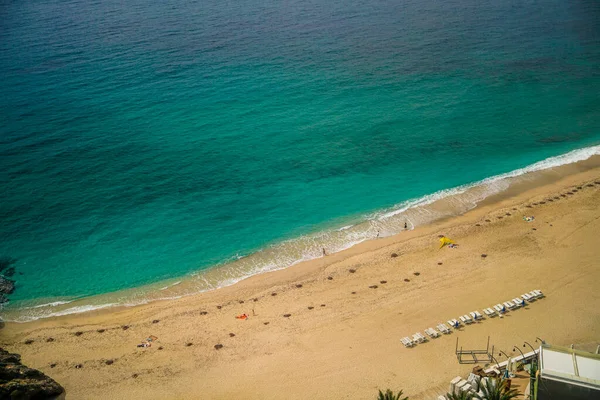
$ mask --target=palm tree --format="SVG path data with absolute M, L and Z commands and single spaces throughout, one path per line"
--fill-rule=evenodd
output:
M 508 390 L 507 385 L 507 381 L 496 378 L 494 379 L 488 378 L 485 384 L 480 386 L 480 390 L 483 394 L 475 394 L 474 399 L 487 400 L 510 400 L 515 398 L 519 396 L 519 392 L 515 389 Z
M 378 400 L 408 400 L 408 397 L 401 398 L 403 394 L 403 392 L 401 389 L 395 396 L 394 393 L 389 389 L 388 388 L 384 394 L 380 389 L 379 392 Z
M 446 398 L 449 400 L 473 400 L 475 396 L 471 393 L 467 392 L 461 392 L 460 394 L 450 393 L 446 393 Z

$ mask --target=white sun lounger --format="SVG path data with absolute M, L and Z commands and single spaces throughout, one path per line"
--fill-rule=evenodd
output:
M 426 342 L 427 340 L 427 338 L 420 333 L 418 332 L 413 335 L 413 341 L 420 343 Z
M 507 311 L 507 307 L 501 304 L 498 304 L 494 306 L 494 308 L 499 314 L 508 312 Z
M 451 332 L 450 330 L 445 324 L 441 323 L 437 325 L 438 332 L 439 331 L 444 334 L 449 334 Z
M 455 319 L 452 319 L 447 321 L 450 326 L 455 329 L 456 329 L 460 326 L 460 322 L 459 321 Z
M 409 337 L 405 337 L 401 339 L 401 341 L 404 345 L 406 347 L 411 347 L 415 345 L 416 344 L 412 341 L 411 341 Z
M 429 336 L 433 338 L 436 338 L 441 335 L 437 332 L 437 331 L 430 327 L 430 328 L 425 329 L 425 333 Z
M 475 311 L 469 313 L 471 317 L 475 320 L 479 320 L 483 319 L 483 317 L 481 313 L 479 311 L 475 310 Z
M 536 298 L 540 298 L 544 297 L 544 295 L 541 290 L 535 290 L 531 292 L 534 293 Z
M 531 294 L 526 293 L 522 295 L 521 296 L 522 299 L 527 301 L 530 302 L 535 301 L 535 298 L 530 295 Z
M 467 324 L 471 324 L 473 322 L 471 318 L 467 315 L 464 315 L 459 317 L 462 323 Z
M 507 301 L 503 303 L 507 308 L 512 309 L 516 308 L 515 304 L 510 301 Z
M 524 307 L 525 305 L 525 303 L 523 299 L 517 298 L 515 298 L 511 301 L 514 302 L 517 307 Z
M 485 314 L 489 317 L 492 317 L 496 315 L 496 311 L 491 308 L 484 308 L 483 310 Z

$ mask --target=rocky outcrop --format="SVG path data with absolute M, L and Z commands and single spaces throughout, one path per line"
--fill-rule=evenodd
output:
M 15 268 L 11 266 L 18 260 L 10 257 L 0 257 L 0 271 L 4 276 L 0 275 L 0 306 L 8 301 L 8 295 L 14 292 L 15 285 L 15 281 L 5 278 L 15 275 Z
M 0 275 L 0 305 L 8 301 L 7 295 L 8 295 L 14 292 L 15 282 Z
M 20 359 L 20 355 L 9 353 L 0 347 L 0 399 L 21 400 L 53 399 L 63 393 L 64 389 L 56 382 L 41 372 L 37 370 L 29 368 L 21 364 Z

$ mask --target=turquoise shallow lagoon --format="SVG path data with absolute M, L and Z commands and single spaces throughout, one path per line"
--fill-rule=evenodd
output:
M 382 223 L 380 217 L 433 193 L 523 168 L 547 158 L 600 144 L 600 3 L 596 1 L 499 2 L 495 1 L 276 1 L 272 0 L 151 2 L 147 1 L 36 0 L 31 2 L 9 0 L 0 5 L 0 256 L 16 257 L 17 287 L 9 307 L 19 307 L 116 291 L 189 275 L 270 248 L 269 255 L 253 259 L 250 274 L 281 267 L 318 255 L 324 246 L 334 251 L 373 236 L 378 228 L 385 235 L 397 233 L 406 220 L 414 226 L 422 222 L 412 216 Z M 363 222 L 363 230 L 332 238 L 326 233 Z

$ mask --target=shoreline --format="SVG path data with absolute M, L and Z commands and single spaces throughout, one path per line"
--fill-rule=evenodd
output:
M 418 203 L 429 197 L 434 197 L 443 191 L 424 196 L 415 204 L 404 211 L 397 206 L 391 207 L 392 211 L 381 210 L 380 217 L 397 217 L 395 223 L 401 225 L 400 219 L 410 218 L 410 212 L 426 212 L 433 216 L 431 221 L 416 226 L 420 228 L 460 216 L 472 210 L 516 196 L 525 191 L 554 182 L 562 177 L 588 170 L 600 166 L 600 146 L 591 146 L 546 159 L 523 168 L 459 187 L 445 190 L 453 193 L 428 202 L 421 207 Z M 290 268 L 308 262 L 319 260 L 322 256 L 316 256 L 311 259 L 294 261 L 286 266 L 252 272 L 228 279 L 230 273 L 244 268 L 237 267 L 237 261 L 229 262 L 196 272 L 190 275 L 180 276 L 142 286 L 119 291 L 90 296 L 71 298 L 48 298 L 43 303 L 25 307 L 14 308 L 10 306 L 2 311 L 9 317 L 3 321 L 24 323 L 42 319 L 106 310 L 135 307 L 159 301 L 171 301 L 235 285 L 254 276 Z M 354 247 L 373 240 L 375 237 L 367 237 L 341 250 L 328 255 L 343 253 Z M 584 152 L 589 158 L 564 164 L 562 159 Z M 23 317 L 22 312 L 26 310 L 45 311 L 50 306 L 49 314 Z M 241 258 L 242 262 L 249 258 L 258 257 L 266 251 L 272 251 L 271 247 Z M 353 226 L 365 230 L 364 225 L 372 225 L 377 221 L 368 219 Z M 498 182 L 507 187 L 488 189 L 486 185 L 488 180 L 495 184 Z M 380 238 L 379 240 L 409 233 L 411 229 Z M 540 165 L 548 164 L 552 165 L 558 162 L 558 166 L 540 169 Z M 379 229 L 368 226 L 367 230 L 379 231 Z M 483 195 L 479 192 L 493 191 Z M 413 203 L 417 200 L 408 200 L 407 203 Z
M 1 346 L 22 355 L 24 362 L 58 380 L 74 398 L 103 398 L 109 390 L 113 398 L 223 398 L 278 399 L 283 391 L 291 398 L 367 398 L 376 394 L 378 388 L 403 389 L 412 399 L 429 398 L 434 391 L 447 390 L 447 381 L 472 367 L 457 364 L 454 349 L 456 338 L 467 347 L 479 347 L 489 335 L 493 344 L 507 352 L 522 341 L 534 342 L 536 335 L 556 345 L 599 343 L 600 334 L 600 313 L 594 287 L 600 276 L 596 261 L 600 254 L 594 234 L 600 226 L 600 177 L 597 158 L 584 165 L 569 167 L 584 170 L 547 172 L 538 185 L 524 182 L 524 192 L 508 193 L 461 215 L 398 235 L 362 243 L 342 252 L 277 271 L 253 276 L 231 286 L 171 301 L 158 301 L 135 307 L 120 307 L 23 323 L 6 323 L 0 334 Z M 400 338 L 473 310 L 507 300 L 532 289 L 541 289 L 547 297 L 502 319 L 491 318 L 412 349 L 403 348 Z M 438 234 L 446 234 L 459 244 L 459 248 L 438 250 Z M 135 346 L 151 334 L 159 338 L 152 348 L 140 349 Z M 251 316 L 247 322 L 233 318 L 243 312 Z M 522 215 L 536 215 L 533 223 L 522 221 Z

